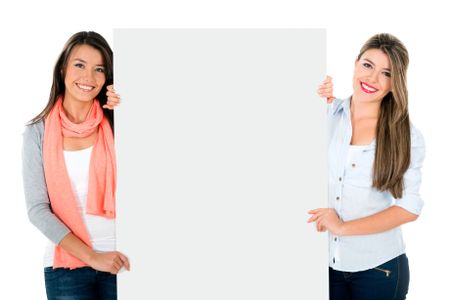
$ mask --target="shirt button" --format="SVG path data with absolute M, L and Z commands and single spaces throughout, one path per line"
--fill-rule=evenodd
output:
M 337 237 L 336 238 L 335 236 L 334 241 L 337 241 Z
M 338 177 L 340 178 L 337 180 L 342 181 L 342 177 Z
M 353 168 L 357 166 L 356 165 L 355 163 L 351 163 L 353 164 L 351 165 Z
M 333 263 L 335 263 L 335 258 L 333 256 Z
M 337 195 L 336 200 L 340 200 L 340 197 L 338 196 Z

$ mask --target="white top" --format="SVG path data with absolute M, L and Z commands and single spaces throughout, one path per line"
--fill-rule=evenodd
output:
M 350 145 L 347 157 L 346 164 L 347 166 L 351 165 L 352 161 L 357 157 L 359 152 L 362 150 L 366 149 L 371 145 Z
M 372 172 L 376 145 L 375 141 L 366 146 L 350 146 L 352 134 L 351 117 L 348 98 L 344 100 L 336 99 L 329 107 L 329 207 L 334 208 L 339 216 L 344 222 L 369 216 L 384 210 L 393 205 L 401 207 L 412 213 L 419 215 L 423 205 L 419 192 L 421 181 L 421 169 L 425 154 L 425 145 L 422 135 L 415 127 L 411 125 L 411 160 L 410 167 L 404 175 L 404 188 L 402 198 L 394 199 L 390 192 L 382 192 L 372 187 Z M 354 272 L 371 269 L 406 252 L 401 229 L 398 227 L 387 231 L 375 234 L 350 236 L 336 236 L 329 233 L 329 264 L 331 268 L 341 271 Z
M 89 170 L 91 154 L 93 146 L 88 148 L 76 151 L 64 151 L 65 162 L 78 208 L 86 225 L 94 250 L 98 252 L 104 252 L 115 251 L 115 220 L 94 215 L 86 214 L 86 208 L 89 177 Z M 53 261 L 55 244 L 49 241 L 44 256 L 44 267 L 53 266 Z

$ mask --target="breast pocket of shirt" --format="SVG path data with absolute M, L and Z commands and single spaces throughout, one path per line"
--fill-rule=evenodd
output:
M 345 183 L 355 187 L 368 188 L 372 187 L 373 177 L 373 166 L 375 151 L 374 145 L 372 145 L 367 148 L 359 152 L 352 160 L 347 163 L 345 175 L 346 177 Z

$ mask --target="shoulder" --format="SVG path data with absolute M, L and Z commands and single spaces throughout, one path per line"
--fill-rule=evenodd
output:
M 348 98 L 340 99 L 338 98 L 334 100 L 333 101 L 332 103 L 328 104 L 328 112 L 330 116 L 336 115 L 342 113 L 347 113 L 349 109 L 350 97 L 346 97 Z
M 25 136 L 35 137 L 42 136 L 44 132 L 44 121 L 42 120 L 39 121 L 34 123 L 29 123 L 25 126 L 24 133 Z
M 40 147 L 42 145 L 44 133 L 44 122 L 45 121 L 41 120 L 35 123 L 30 123 L 25 126 L 23 133 L 23 142 L 25 147 L 28 145 L 36 145 Z

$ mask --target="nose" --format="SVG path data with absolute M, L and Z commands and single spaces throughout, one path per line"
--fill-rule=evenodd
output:
M 377 81 L 378 75 L 379 74 L 375 71 L 372 71 L 369 75 L 368 73 L 368 78 L 372 83 Z
M 94 76 L 95 78 L 94 73 L 96 71 L 92 71 L 86 68 L 85 70 L 84 68 L 83 77 L 84 81 L 89 82 L 95 81 L 94 80 Z

